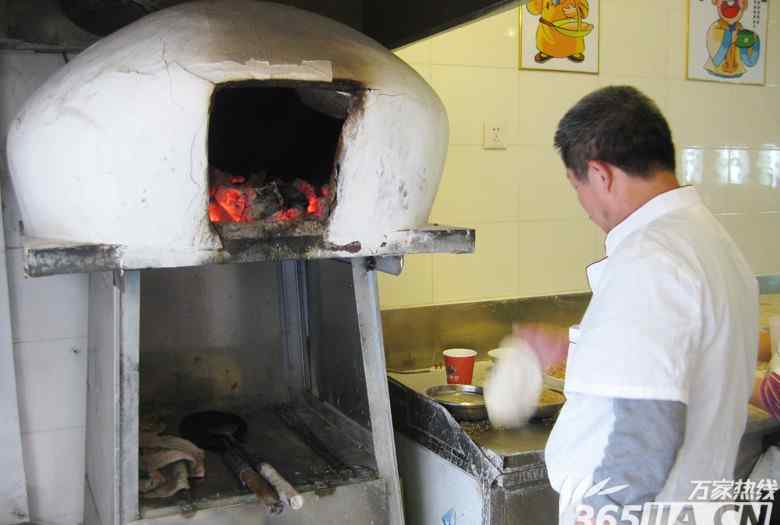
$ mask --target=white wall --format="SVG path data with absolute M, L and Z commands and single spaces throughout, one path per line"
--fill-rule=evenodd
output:
M 27 478 L 31 520 L 37 523 L 64 525 L 81 524 L 83 511 L 87 328 L 87 278 L 82 275 L 26 279 L 23 274 L 22 252 L 19 231 L 19 216 L 16 201 L 10 190 L 5 159 L 5 142 L 8 126 L 27 96 L 64 63 L 63 56 L 4 51 L 0 55 L 0 180 L 5 228 L 14 347 L 24 460 Z
M 392 308 L 537 296 L 586 290 L 584 266 L 603 255 L 603 236 L 581 211 L 551 141 L 558 121 L 579 98 L 603 85 L 633 84 L 656 100 L 670 122 L 678 152 L 678 175 L 682 183 L 695 183 L 714 212 L 737 240 L 757 274 L 780 274 L 780 147 L 780 9 L 771 9 L 766 46 L 768 81 L 765 87 L 739 86 L 685 80 L 686 0 L 643 2 L 636 0 L 601 0 L 600 75 L 517 70 L 519 9 L 510 10 L 400 49 L 397 54 L 420 72 L 440 95 L 448 111 L 451 127 L 450 146 L 442 184 L 430 219 L 436 222 L 477 228 L 476 254 L 407 256 L 407 268 L 400 278 L 380 275 L 382 307 Z M 506 124 L 506 151 L 487 151 L 480 147 L 483 121 L 500 120 Z

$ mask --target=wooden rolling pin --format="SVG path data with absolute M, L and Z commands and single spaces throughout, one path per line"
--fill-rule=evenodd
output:
M 278 471 L 269 463 L 261 462 L 256 467 L 259 472 L 262 476 L 277 492 L 281 502 L 294 510 L 298 510 L 304 506 L 304 499 L 292 485 L 280 475 Z

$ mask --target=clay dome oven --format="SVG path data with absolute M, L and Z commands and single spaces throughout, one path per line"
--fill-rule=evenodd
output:
M 9 169 L 23 219 L 27 271 L 31 275 L 112 269 L 132 269 L 276 259 L 396 255 L 417 252 L 472 252 L 474 231 L 428 225 L 428 218 L 441 176 L 448 140 L 447 116 L 440 99 L 415 71 L 373 40 L 337 22 L 290 6 L 245 0 L 185 3 L 150 15 L 97 42 L 60 70 L 31 97 L 14 121 L 8 137 Z

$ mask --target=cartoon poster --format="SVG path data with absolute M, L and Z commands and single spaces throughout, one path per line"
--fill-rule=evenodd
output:
M 687 77 L 691 79 L 746 84 L 764 84 L 767 47 L 768 0 L 689 0 Z
M 531 0 L 521 8 L 520 49 L 520 68 L 591 73 L 599 73 L 599 8 L 600 0 Z

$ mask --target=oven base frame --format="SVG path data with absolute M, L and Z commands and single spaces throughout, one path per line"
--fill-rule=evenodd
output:
M 345 429 L 345 435 L 369 440 L 376 462 L 377 479 L 338 486 L 333 494 L 320 498 L 311 493 L 303 493 L 308 503 L 299 511 L 288 511 L 280 516 L 268 516 L 259 512 L 251 497 L 225 502 L 227 506 L 199 510 L 194 518 L 184 518 L 179 513 L 142 520 L 138 488 L 139 444 L 141 271 L 92 273 L 90 277 L 87 424 L 87 456 L 86 525 L 126 525 L 132 523 L 177 523 L 205 517 L 209 522 L 237 523 L 308 524 L 376 523 L 380 525 L 404 525 L 404 518 L 392 423 L 374 262 L 366 257 L 351 260 L 352 276 L 371 431 L 361 432 L 357 423 Z M 299 268 L 301 261 L 283 261 L 281 266 L 284 324 L 289 328 L 284 347 L 297 347 L 302 342 L 294 337 L 296 322 L 300 322 L 301 312 L 294 307 L 301 296 Z M 291 361 L 288 380 L 303 379 L 307 373 Z M 344 415 L 335 410 L 323 412 L 323 417 L 338 421 Z M 309 400 L 310 405 L 316 407 L 316 400 Z

